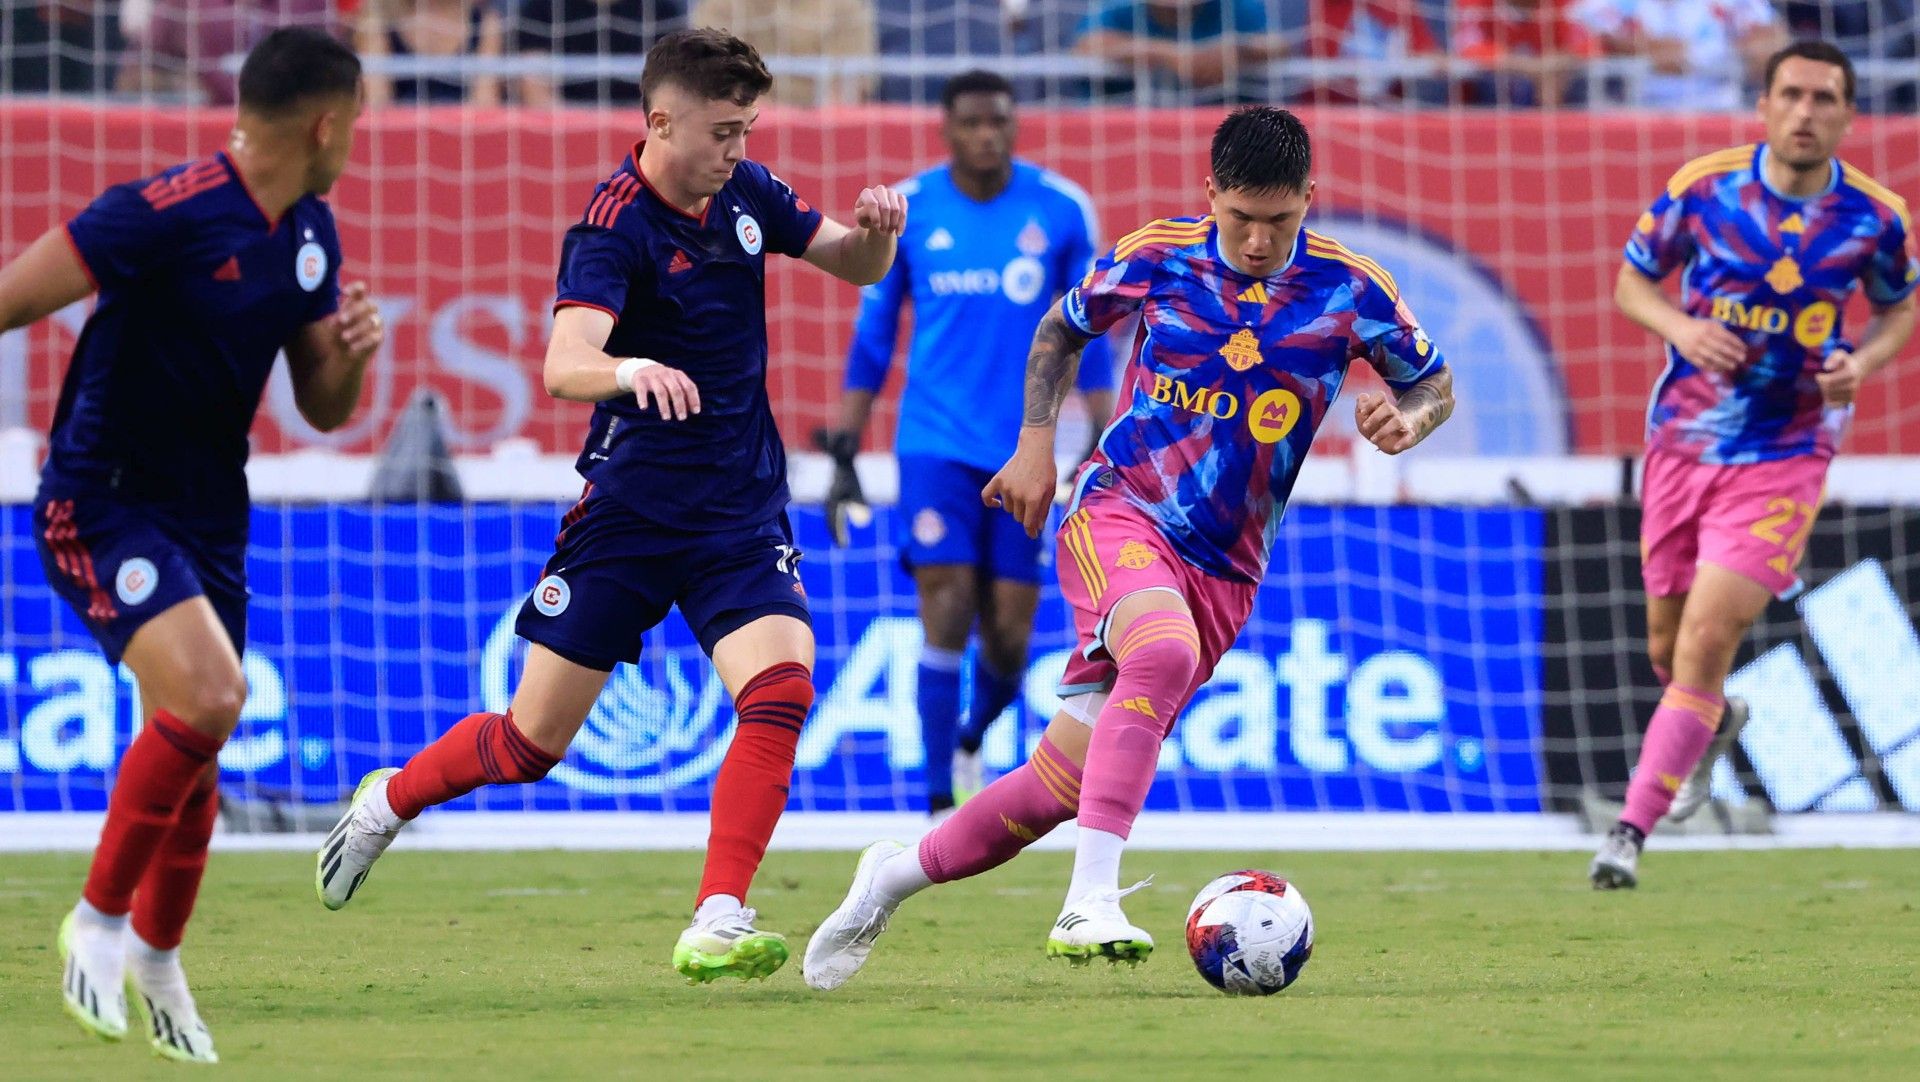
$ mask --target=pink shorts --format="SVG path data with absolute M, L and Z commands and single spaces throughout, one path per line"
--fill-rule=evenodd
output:
M 1661 598 L 1688 592 L 1700 563 L 1709 563 L 1748 577 L 1779 597 L 1790 597 L 1801 586 L 1796 572 L 1822 501 L 1828 460 L 1808 455 L 1742 465 L 1707 465 L 1671 452 L 1653 451 L 1647 458 L 1643 482 L 1642 561 L 1647 594 Z
M 1145 590 L 1166 589 L 1183 598 L 1194 616 L 1200 643 L 1199 664 L 1192 682 L 1180 699 L 1181 710 L 1210 676 L 1249 618 L 1259 586 L 1210 576 L 1177 554 L 1148 515 L 1117 496 L 1095 493 L 1063 521 L 1059 534 L 1057 564 L 1063 595 L 1071 607 L 1078 647 L 1068 660 L 1058 693 L 1062 698 L 1110 690 L 1118 671 L 1105 642 L 1109 616 L 1123 598 Z

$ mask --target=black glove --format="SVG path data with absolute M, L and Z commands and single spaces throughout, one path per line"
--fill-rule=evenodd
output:
M 835 546 L 844 547 L 849 544 L 849 526 L 863 528 L 871 522 L 871 513 L 854 465 L 859 439 L 856 433 L 816 428 L 813 437 L 814 444 L 834 460 L 834 474 L 825 502 L 825 508 L 831 537 Z

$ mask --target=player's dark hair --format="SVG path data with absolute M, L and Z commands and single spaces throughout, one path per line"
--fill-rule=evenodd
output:
M 642 101 L 650 107 L 657 89 L 669 83 L 709 101 L 724 99 L 745 107 L 770 90 L 774 80 L 754 46 L 722 29 L 703 27 L 673 31 L 658 39 L 646 55 L 641 84 Z
M 1856 75 L 1850 59 L 1836 46 L 1823 40 L 1805 40 L 1794 42 L 1778 50 L 1769 57 L 1765 65 L 1763 86 L 1766 92 L 1771 93 L 1777 68 L 1788 58 L 1799 58 L 1836 66 L 1842 70 L 1844 99 L 1849 105 L 1855 101 L 1856 89 Z
M 240 109 L 268 118 L 282 117 L 296 108 L 301 102 L 315 99 L 355 96 L 361 75 L 361 62 L 347 46 L 323 31 L 304 27 L 285 27 L 270 32 L 247 55 L 238 78 L 238 97 Z
M 1291 112 L 1276 107 L 1256 106 L 1235 110 L 1217 126 L 1211 145 L 1211 172 L 1214 185 L 1221 191 L 1238 190 L 1254 193 L 1280 191 L 1305 192 L 1308 183 L 1312 160 L 1310 139 L 1302 122 Z
M 942 92 L 942 104 L 944 112 L 951 113 L 959 97 L 969 94 L 1004 94 L 1011 98 L 1015 97 L 1014 88 L 1010 81 L 1000 74 L 983 69 L 974 69 L 957 75 L 948 80 Z

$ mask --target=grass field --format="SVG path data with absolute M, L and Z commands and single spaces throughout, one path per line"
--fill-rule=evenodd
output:
M 694 854 L 433 853 L 400 851 L 384 861 L 350 911 L 328 914 L 312 898 L 310 858 L 297 854 L 216 855 L 185 959 L 231 1078 L 360 1080 L 378 1078 L 1177 1078 L 1238 1075 L 1344 1078 L 1920 1078 L 1920 862 L 1912 851 L 1653 853 L 1640 892 L 1605 896 L 1586 889 L 1580 853 L 1300 855 L 1129 854 L 1127 872 L 1158 876 L 1127 908 L 1161 942 L 1159 954 L 1136 970 L 1047 964 L 1040 951 L 1068 866 L 1065 854 L 1031 854 L 982 879 L 936 890 L 907 904 L 860 978 L 831 996 L 809 992 L 797 971 L 806 934 L 837 902 L 851 872 L 852 854 L 774 854 L 755 898 L 766 926 L 789 933 L 796 959 L 769 982 L 688 987 L 665 964 L 699 870 Z M 159 1063 L 139 1041 L 109 1047 L 84 1036 L 59 1010 L 54 932 L 84 873 L 79 855 L 0 856 L 0 1079 L 173 1077 L 195 1069 Z M 1194 974 L 1178 933 L 1191 895 L 1212 875 L 1247 863 L 1274 868 L 1298 882 L 1316 911 L 1316 955 L 1294 990 L 1269 999 L 1227 999 Z

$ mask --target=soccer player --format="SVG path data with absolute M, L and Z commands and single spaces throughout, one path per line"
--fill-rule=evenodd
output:
M 951 160 L 904 182 L 898 190 L 914 199 L 915 216 L 891 272 L 864 294 L 848 365 L 839 429 L 815 437 L 838 463 L 827 512 L 843 544 L 848 503 L 864 502 L 852 461 L 892 359 L 903 305 L 911 300 L 914 324 L 896 448 L 900 477 L 897 547 L 916 584 L 924 640 L 918 668 L 917 699 L 924 741 L 929 812 L 938 816 L 981 785 L 979 751 L 987 728 L 1020 693 L 1038 593 L 1041 544 L 1004 515 L 989 514 L 977 495 L 1013 448 L 1020 425 L 1022 382 L 1004 361 L 1022 354 L 1049 305 L 1084 275 L 1092 261 L 1097 230 L 1090 198 L 1066 178 L 1013 156 L 1016 125 L 1013 88 L 998 74 L 974 70 L 949 80 L 943 92 L 944 132 Z M 1079 369 L 1078 385 L 1095 431 L 1112 413 L 1112 361 L 1101 340 L 1094 341 Z M 966 724 L 959 727 L 962 661 L 976 620 L 980 638 L 972 669 L 973 693 Z
M 1723 700 L 1723 686 L 1741 640 L 1771 598 L 1798 591 L 1797 569 L 1821 502 L 1826 472 L 1862 382 L 1898 354 L 1914 329 L 1917 262 L 1905 202 L 1834 153 L 1854 118 L 1855 76 L 1846 55 L 1825 42 L 1798 42 L 1771 56 L 1758 109 L 1767 140 L 1710 154 L 1684 165 L 1641 217 L 1627 245 L 1614 296 L 1623 313 L 1666 341 L 1667 367 L 1653 392 L 1643 487 L 1642 547 L 1651 661 L 1666 691 L 1647 728 L 1623 813 L 1590 864 L 1590 881 L 1601 890 L 1636 886 L 1639 851 L 1662 815 L 1688 815 L 1708 798 L 1712 764 L 1744 723 L 1744 704 Z M 1859 284 L 1873 309 L 1857 347 L 1841 336 L 1841 314 Z M 1673 304 L 1658 282 L 1682 268 L 1684 307 Z
M 170 1059 L 217 1063 L 212 1039 L 188 989 L 178 950 L 198 894 L 219 802 L 217 754 L 237 723 L 247 692 L 240 661 L 245 642 L 248 433 L 277 354 L 285 350 L 301 415 L 322 431 L 343 425 L 356 405 L 366 364 L 383 339 L 381 319 L 361 283 L 338 289 L 341 252 L 325 194 L 346 167 L 363 93 L 358 58 L 331 37 L 311 30 L 281 29 L 263 38 L 241 67 L 237 118 L 225 152 L 108 189 L 65 226 L 50 230 L 0 272 L 0 332 L 23 326 L 98 292 L 65 377 L 35 504 L 35 540 L 50 584 L 80 616 L 112 663 L 124 662 L 137 677 L 144 722 L 118 766 L 101 835 L 80 900 L 60 928 L 64 1006 L 88 1031 L 112 1041 L 126 1037 L 128 979 L 145 1007 L 153 1049 Z
M 712 789 L 710 839 L 693 922 L 673 949 L 673 965 L 689 979 L 768 977 L 788 956 L 783 937 L 756 929 L 744 899 L 785 803 L 800 729 L 813 701 L 814 642 L 788 518 L 785 456 L 768 400 L 765 277 L 769 253 L 799 257 L 845 281 L 871 285 L 887 273 L 906 214 L 905 197 L 882 185 L 858 196 L 855 229 L 826 218 L 763 166 L 745 157 L 746 141 L 771 78 L 754 47 L 725 32 L 706 28 L 668 33 L 651 47 L 642 76 L 648 132 L 592 197 L 562 244 L 555 318 L 545 363 L 546 387 L 554 397 L 596 404 L 577 469 L 588 481 L 581 500 L 563 519 L 554 554 L 519 615 L 516 632 L 530 643 L 521 680 L 506 714 L 470 714 L 399 769 L 370 772 L 317 856 L 316 891 L 330 910 L 344 906 L 402 826 L 423 810 L 491 784 L 533 782 L 548 774 L 579 730 L 616 663 L 638 661 L 643 636 L 677 604 L 732 697 L 740 721 Z
M 1118 878 L 1122 850 L 1154 777 L 1160 747 L 1179 713 L 1241 630 L 1253 606 L 1286 497 L 1354 358 L 1370 363 L 1394 393 L 1359 395 L 1354 412 L 1360 433 L 1386 454 L 1400 454 L 1428 436 L 1452 412 L 1451 373 L 1379 265 L 1301 226 L 1313 194 L 1309 137 L 1298 118 L 1283 110 L 1257 106 L 1232 113 L 1213 133 L 1206 217 L 1156 221 L 1122 239 L 1042 321 L 1029 353 L 1025 412 L 1017 451 L 982 494 L 1037 534 L 1053 497 L 1053 427 L 1082 345 L 1126 317 L 1139 314 L 1122 386 L 1122 411 L 1077 479 L 1072 509 L 1058 531 L 1059 573 L 1080 640 L 1060 683 L 1063 704 L 1027 764 L 997 780 L 910 848 L 882 841 L 862 853 L 850 892 L 809 943 L 804 969 L 811 987 L 833 989 L 855 974 L 900 901 L 933 884 L 981 874 L 1076 815 L 1080 829 L 1072 881 L 1045 947 L 1050 957 L 1141 961 L 1152 951 L 1153 938 L 1124 917 Z

